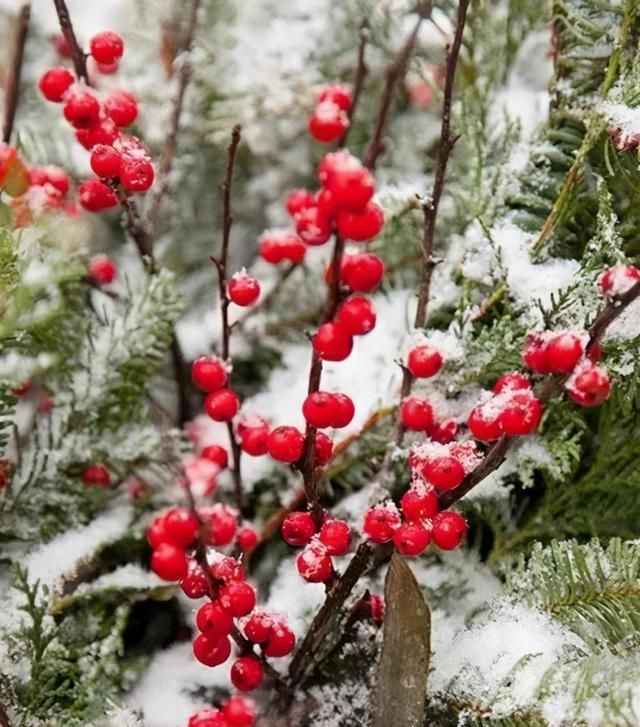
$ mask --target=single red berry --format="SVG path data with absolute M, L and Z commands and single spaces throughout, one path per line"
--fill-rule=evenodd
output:
M 517 391 L 511 394 L 503 410 L 499 415 L 498 420 L 504 433 L 511 436 L 518 436 L 527 435 L 535 431 L 540 421 L 542 414 L 542 407 L 540 402 L 530 391 L 525 390 L 521 391 Z
M 263 611 L 257 611 L 250 616 L 244 627 L 245 636 L 253 643 L 261 644 L 265 642 L 270 638 L 274 624 L 272 617 Z
M 296 641 L 295 635 L 287 625 L 280 621 L 275 621 L 272 628 L 271 633 L 266 643 L 263 647 L 264 656 L 278 658 L 286 656 L 293 651 Z
M 236 538 L 238 546 L 243 552 L 248 553 L 255 549 L 259 541 L 259 537 L 256 531 L 252 527 L 245 525 L 238 530 L 237 533 Z
M 432 346 L 428 344 L 422 344 L 412 348 L 409 352 L 407 360 L 407 367 L 411 373 L 416 378 L 429 378 L 437 374 L 441 369 L 443 362 L 441 354 Z
M 154 169 L 152 165 L 147 159 L 139 158 L 123 157 L 119 172 L 119 176 L 122 186 L 128 191 L 132 193 L 143 193 L 149 190 L 154 181 L 155 175 Z
M 256 604 L 256 593 L 254 588 L 249 583 L 241 581 L 232 581 L 221 588 L 219 594 L 220 604 L 235 617 L 242 617 L 248 615 L 254 608 Z
M 224 715 L 220 710 L 213 708 L 205 708 L 190 716 L 187 727 L 230 727 Z
M 89 179 L 80 186 L 78 192 L 79 200 L 82 207 L 91 212 L 97 212 L 117 206 L 118 202 L 116 195 L 112 189 L 98 179 Z
M 229 556 L 224 556 L 219 560 L 211 564 L 209 569 L 212 576 L 217 580 L 226 583 L 234 580 L 241 581 L 245 579 L 245 572 L 241 562 Z
M 492 441 L 498 439 L 502 433 L 499 418 L 501 411 L 495 407 L 491 405 L 491 401 L 484 404 L 480 404 L 473 408 L 469 415 L 467 422 L 469 429 L 475 438 L 484 441 Z
M 65 104 L 63 110 L 64 117 L 76 128 L 87 128 L 98 121 L 100 113 L 100 105 L 96 97 L 89 91 L 75 90 L 68 93 L 65 98 Z
M 219 422 L 230 421 L 237 414 L 240 404 L 237 394 L 234 391 L 224 388 L 219 390 L 209 393 L 204 402 L 204 408 L 209 417 L 215 421 L 221 421 Z
M 180 582 L 180 586 L 185 595 L 189 598 L 194 599 L 198 599 L 203 597 L 208 593 L 209 587 L 205 574 L 200 565 L 194 562 L 190 562 L 187 574 Z
M 375 327 L 376 319 L 376 314 L 372 303 L 368 298 L 358 295 L 353 295 L 343 302 L 338 311 L 335 320 L 345 328 L 350 335 L 354 336 L 367 334 Z
M 262 683 L 263 677 L 263 671 L 260 662 L 254 657 L 247 656 L 238 658 L 231 667 L 230 674 L 231 681 L 234 687 L 241 691 L 251 691 L 256 688 Z
M 582 356 L 584 352 L 584 346 L 579 336 L 570 332 L 564 332 L 554 336 L 547 342 L 547 356 L 549 364 L 550 372 L 558 374 L 567 373 L 571 373 Z
M 640 280 L 640 269 L 634 266 L 621 264 L 612 267 L 603 272 L 600 277 L 599 281 L 603 294 L 609 297 L 616 297 L 624 294 Z
M 209 640 L 204 634 L 198 634 L 193 641 L 193 653 L 196 659 L 201 663 L 207 666 L 214 667 L 226 662 L 231 653 L 231 644 L 228 637 L 224 636 L 218 640 L 214 641 Z
M 216 391 L 224 387 L 227 382 L 227 369 L 223 361 L 216 357 L 208 357 L 204 356 L 193 361 L 191 374 L 193 383 L 200 389 L 206 392 L 211 392 Z
M 95 465 L 91 465 L 85 468 L 82 474 L 82 480 L 85 485 L 107 488 L 111 486 L 111 477 L 109 471 L 103 465 L 97 464 Z
M 61 67 L 55 67 L 46 71 L 41 78 L 39 82 L 39 89 L 46 99 L 52 102 L 61 102 L 69 89 L 75 81 L 75 77 L 67 68 Z
M 334 219 L 338 212 L 338 207 L 334 196 L 331 190 L 323 186 L 317 193 L 315 197 L 315 204 L 317 207 L 320 215 L 333 223 L 336 221 Z
M 458 513 L 454 511 L 445 511 L 437 514 L 433 521 L 432 538 L 435 545 L 439 548 L 445 550 L 452 550 L 459 546 L 464 538 L 468 528 L 467 524 L 463 517 Z
M 353 343 L 352 337 L 346 329 L 340 323 L 334 322 L 331 322 L 322 324 L 312 338 L 312 344 L 315 351 L 321 359 L 329 361 L 341 361 L 347 358 L 352 351 Z
M 508 391 L 531 390 L 531 381 L 527 376 L 518 372 L 509 372 L 499 378 L 493 388 L 494 394 L 499 394 Z
M 222 711 L 228 727 L 253 727 L 257 717 L 255 708 L 252 701 L 241 696 L 231 696 L 228 700 L 222 707 Z
M 317 466 L 323 466 L 330 461 L 333 451 L 333 442 L 329 436 L 322 432 L 316 432 L 314 439 L 314 458 L 315 456 L 314 464 Z
M 363 531 L 367 537 L 375 543 L 382 544 L 389 542 L 392 538 L 394 531 L 401 525 L 401 520 L 400 515 L 395 505 L 391 501 L 371 507 L 365 514 L 363 524 Z
M 290 192 L 287 197 L 285 204 L 288 214 L 293 218 L 307 207 L 315 205 L 314 195 L 306 189 L 297 189 Z
M 337 218 L 337 228 L 341 237 L 356 242 L 363 242 L 371 240 L 378 235 L 384 223 L 384 214 L 381 208 L 373 202 L 369 202 L 363 210 L 356 212 L 345 210 L 340 211 Z
M 459 485 L 464 479 L 465 473 L 464 467 L 458 459 L 449 455 L 444 455 L 427 459 L 424 463 L 422 468 L 421 473 L 427 481 L 439 490 L 448 490 L 453 489 Z
M 326 155 L 320 164 L 319 175 L 321 183 L 332 192 L 336 205 L 341 209 L 356 212 L 361 212 L 372 198 L 375 190 L 375 182 L 371 172 L 364 167 L 358 159 L 345 150 Z
M 345 284 L 354 291 L 359 292 L 370 292 L 376 288 L 382 279 L 384 272 L 384 263 L 377 255 L 370 253 L 365 253 L 356 255 L 347 255 L 343 257 L 343 262 L 341 270 L 341 277 Z
M 217 503 L 211 507 L 203 508 L 200 512 L 202 518 L 206 523 L 208 527 L 209 540 L 213 546 L 224 546 L 229 544 L 234 539 L 237 527 L 236 513 L 226 505 L 222 503 Z
M 99 177 L 107 179 L 118 177 L 122 160 L 120 154 L 111 146 L 100 144 L 93 147 L 90 158 L 91 167 L 95 174 Z
M 96 122 L 85 128 L 80 128 L 76 130 L 76 137 L 79 143 L 88 150 L 99 144 L 103 144 L 109 146 L 116 142 L 120 134 L 119 130 L 111 118 L 106 118 Z
M 430 438 L 442 444 L 448 444 L 454 440 L 458 430 L 458 424 L 453 420 L 450 419 L 439 422 L 435 422 L 432 428 L 428 432 Z
M 417 431 L 427 431 L 431 429 L 434 421 L 432 408 L 428 401 L 414 397 L 409 397 L 403 401 L 400 407 L 400 418 L 403 425 L 406 429 Z
M 319 538 L 321 542 L 326 548 L 329 554 L 335 556 L 341 556 L 348 552 L 351 540 L 351 529 L 348 523 L 342 520 L 337 519 L 324 521 L 319 533 Z
M 250 305 L 256 301 L 260 294 L 260 285 L 257 279 L 249 275 L 243 271 L 233 275 L 228 284 L 228 294 L 230 299 L 237 305 L 245 307 Z
M 284 260 L 288 261 L 295 264 L 301 263 L 306 254 L 306 247 L 303 241 L 294 232 L 268 232 L 261 236 L 259 243 L 260 254 L 265 261 L 272 264 L 276 264 Z
M 351 92 L 346 86 L 339 84 L 332 84 L 325 87 L 321 92 L 318 98 L 319 102 L 331 101 L 344 111 L 350 111 L 353 102 Z
M 587 365 L 578 372 L 567 382 L 566 386 L 570 398 L 576 403 L 584 407 L 593 407 L 601 405 L 609 397 L 611 390 L 611 380 L 606 370 L 599 366 L 593 364 Z
M 295 547 L 300 547 L 308 544 L 316 531 L 315 525 L 311 513 L 297 511 L 291 513 L 286 517 L 281 526 L 281 530 L 282 536 L 286 543 Z
M 169 581 L 176 581 L 180 580 L 186 576 L 188 572 L 188 563 L 184 548 L 166 542 L 160 544 L 153 552 L 151 558 L 151 568 L 161 579 Z
M 136 98 L 129 92 L 122 90 L 114 90 L 109 93 L 104 102 L 106 113 L 116 123 L 118 127 L 123 127 L 128 126 L 134 122 L 138 114 L 138 107 Z
M 97 62 L 108 64 L 112 63 L 122 57 L 124 50 L 124 44 L 120 35 L 111 31 L 104 31 L 92 37 L 89 43 L 90 53 Z
M 431 536 L 429 530 L 420 524 L 408 522 L 402 524 L 394 531 L 392 540 L 397 551 L 403 555 L 413 557 L 417 556 L 423 553 L 431 540 Z
M 333 418 L 331 426 L 335 428 L 342 428 L 347 426 L 353 419 L 355 412 L 355 408 L 353 402 L 349 396 L 343 393 L 333 393 Z
M 294 427 L 288 426 L 280 426 L 271 431 L 268 437 L 267 442 L 268 452 L 272 458 L 280 462 L 293 463 L 299 460 L 303 453 L 304 447 L 304 436 L 299 430 Z
M 20 383 L 14 387 L 13 387 L 11 391 L 14 396 L 18 397 L 22 397 L 28 394 L 31 390 L 33 386 L 33 380 L 30 378 L 26 378 Z
M 308 128 L 311 135 L 317 140 L 321 142 L 328 143 L 335 141 L 341 138 L 349 127 L 349 119 L 346 113 L 336 104 L 331 101 L 325 101 L 318 104 L 308 123 Z
M 234 625 L 231 613 L 223 607 L 219 601 L 208 601 L 199 608 L 196 614 L 196 626 L 209 641 L 215 642 L 229 634 L 232 630 Z
M 371 620 L 378 626 L 383 624 L 385 612 L 385 601 L 380 595 L 374 594 L 369 594 L 368 605 Z
M 303 579 L 311 583 L 318 583 L 323 582 L 329 579 L 333 572 L 333 564 L 330 556 L 325 546 L 318 542 L 313 541 L 306 545 L 296 558 L 296 565 L 298 572 Z
M 302 209 L 296 216 L 296 231 L 301 240 L 306 244 L 312 246 L 317 246 L 322 245 L 328 241 L 332 233 L 332 227 L 329 219 L 322 214 L 317 206 L 310 206 Z
M 302 412 L 308 424 L 316 428 L 324 428 L 332 426 L 336 415 L 337 406 L 334 394 L 324 391 L 317 391 L 309 394 L 303 403 L 302 408 Z
M 155 518 L 151 524 L 147 529 L 147 540 L 153 549 L 157 548 L 162 544 L 169 541 L 165 528 L 165 520 L 163 515 Z
M 237 437 L 240 445 L 243 451 L 251 456 L 260 456 L 266 454 L 268 450 L 267 446 L 267 442 L 269 434 L 269 427 L 266 421 L 260 417 L 256 416 L 252 416 L 238 423 L 237 428 Z
M 108 285 L 114 281 L 117 275 L 117 268 L 114 262 L 104 254 L 99 254 L 94 256 L 90 259 L 88 264 L 89 274 L 93 281 L 98 285 Z
M 409 489 L 400 500 L 400 505 L 404 517 L 408 520 L 418 520 L 431 519 L 439 512 L 439 502 L 437 494 L 433 487 L 421 487 Z
M 603 353 L 600 344 L 597 342 L 593 342 L 586 350 L 586 355 L 589 360 L 595 363 L 597 363 L 601 361 Z
M 183 507 L 175 507 L 168 511 L 164 517 L 164 528 L 168 541 L 176 545 L 187 547 L 194 541 L 198 531 L 198 521 L 195 515 L 190 509 Z
M 213 444 L 214 445 L 209 445 L 203 448 L 200 454 L 201 457 L 211 461 L 218 465 L 221 470 L 225 469 L 228 465 L 228 453 L 223 447 Z
M 550 373 L 550 363 L 548 353 L 547 339 L 541 333 L 533 333 L 527 335 L 522 356 L 524 363 L 532 370 L 537 373 L 544 374 Z

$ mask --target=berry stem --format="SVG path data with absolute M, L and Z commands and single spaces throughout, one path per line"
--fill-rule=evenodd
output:
M 414 326 L 418 328 L 425 328 L 432 276 L 436 264 L 433 255 L 436 222 L 450 155 L 459 136 L 453 135 L 451 129 L 451 114 L 456 72 L 462 43 L 467 12 L 470 0 L 459 0 L 456 24 L 453 42 L 447 52 L 446 73 L 440 139 L 432 194 L 424 200 L 422 206 L 424 217 L 423 237 L 422 242 L 423 264 L 418 292 L 418 302 Z
M 87 85 L 91 85 L 87 71 L 86 56 L 79 44 L 73 27 L 68 9 L 65 0 L 53 0 L 58 18 L 60 28 L 71 50 L 73 63 L 76 75 L 78 79 L 83 79 Z
M 29 27 L 31 11 L 31 0 L 24 0 L 18 12 L 14 44 L 7 79 L 7 84 L 5 96 L 5 111 L 3 123 L 3 142 L 8 145 L 12 135 L 19 99 L 20 81 L 24 56 L 24 51 Z

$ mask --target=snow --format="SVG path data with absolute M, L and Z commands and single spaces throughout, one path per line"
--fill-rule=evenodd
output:
M 632 108 L 622 103 L 606 102 L 602 105 L 602 111 L 609 123 L 609 127 L 619 131 L 617 141 L 619 148 L 623 148 L 629 143 L 635 144 L 640 136 L 640 107 Z

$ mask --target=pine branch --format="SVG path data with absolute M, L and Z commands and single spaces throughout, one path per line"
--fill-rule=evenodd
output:
M 88 76 L 86 60 L 87 56 L 79 45 L 71 20 L 65 0 L 53 0 L 58 18 L 60 28 L 71 50 L 75 72 L 78 79 L 83 79 L 87 85 L 92 85 Z
M 19 101 L 20 83 L 26 41 L 29 27 L 31 11 L 31 0 L 24 0 L 17 15 L 17 25 L 13 50 L 9 68 L 7 86 L 4 105 L 5 111 L 3 126 L 3 142 L 8 145 L 12 135 L 14 123 Z

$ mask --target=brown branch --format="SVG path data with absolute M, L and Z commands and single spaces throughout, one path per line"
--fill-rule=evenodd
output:
M 397 55 L 387 68 L 385 72 L 385 83 L 371 141 L 364 158 L 364 166 L 371 170 L 375 169 L 378 158 L 385 151 L 385 144 L 383 139 L 396 86 L 399 80 L 405 75 L 410 57 L 413 51 L 423 16 L 420 15 L 414 28 Z
M 60 28 L 71 50 L 75 72 L 78 79 L 83 79 L 87 85 L 92 85 L 88 76 L 86 60 L 87 56 L 84 52 L 79 44 L 73 27 L 65 0 L 53 0 L 57 14 Z
M 5 112 L 3 124 L 3 142 L 8 145 L 12 135 L 19 98 L 21 73 L 24 57 L 24 51 L 29 27 L 31 11 L 31 0 L 24 0 L 17 16 L 17 25 L 13 50 L 9 68 L 7 88 L 5 95 Z
M 164 148 L 158 171 L 159 183 L 149 211 L 149 222 L 154 226 L 157 221 L 163 199 L 169 186 L 169 178 L 173 165 L 177 148 L 177 144 L 187 87 L 191 80 L 193 69 L 190 56 L 193 48 L 199 12 L 203 0 L 193 0 L 187 28 L 182 46 L 177 53 L 183 54 L 178 72 L 178 86 L 172 109 L 168 134 L 165 140 Z
M 347 114 L 350 122 L 353 120 L 360 98 L 368 71 L 365 59 L 366 48 L 369 38 L 369 27 L 367 19 L 364 19 L 360 25 L 359 34 L 359 41 L 356 66 L 354 77 L 352 95 L 352 104 Z M 338 147 L 341 148 L 345 146 L 348 138 L 351 127 L 351 123 L 343 135 L 339 142 Z
M 418 302 L 414 326 L 418 328 L 425 328 L 432 275 L 436 263 L 433 257 L 433 251 L 437 216 L 444 185 L 449 158 L 458 137 L 453 135 L 451 129 L 451 115 L 456 72 L 466 21 L 466 16 L 470 0 L 459 0 L 455 32 L 453 42 L 447 53 L 446 72 L 440 140 L 433 189 L 430 197 L 423 202 L 424 226 L 422 245 L 424 260 L 418 292 Z
M 153 240 L 151 235 L 139 212 L 136 203 L 126 191 L 119 186 L 116 192 L 124 214 L 124 219 L 123 226 L 135 244 L 142 261 L 153 271 L 154 267 Z

